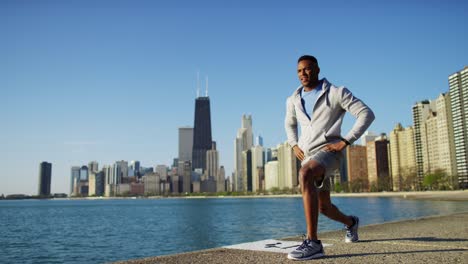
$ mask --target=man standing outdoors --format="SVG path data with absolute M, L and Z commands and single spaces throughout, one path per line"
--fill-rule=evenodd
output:
M 301 168 L 299 172 L 300 183 L 307 229 L 307 237 L 299 247 L 287 255 L 289 259 L 300 260 L 305 260 L 323 257 L 324 253 L 322 243 L 317 237 L 318 212 L 322 213 L 329 218 L 344 224 L 346 229 L 345 242 L 357 242 L 359 221 L 358 216 L 348 216 L 339 211 L 337 207 L 330 202 L 330 176 L 339 166 L 342 155 L 342 150 L 361 137 L 361 136 L 374 120 L 374 115 L 371 109 L 344 87 L 337 87 L 328 82 L 325 78 L 319 79 L 320 70 L 317 60 L 314 56 L 304 55 L 298 59 L 297 72 L 301 85 L 287 100 L 287 105 L 285 121 L 285 127 L 288 141 L 296 156 L 301 162 Z M 343 138 L 341 134 L 341 125 L 346 112 L 351 113 L 356 119 L 353 127 Z M 298 123 L 301 128 L 301 134 L 298 140 Z

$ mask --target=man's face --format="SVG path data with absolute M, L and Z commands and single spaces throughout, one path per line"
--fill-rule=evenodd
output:
M 320 71 L 320 70 L 317 64 L 309 60 L 303 60 L 298 63 L 297 74 L 298 72 L 298 77 L 304 87 L 311 87 L 311 88 L 317 84 L 318 80 L 318 75 Z

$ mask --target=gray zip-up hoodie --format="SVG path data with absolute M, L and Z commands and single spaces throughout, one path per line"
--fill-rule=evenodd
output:
M 354 96 L 346 87 L 336 87 L 330 83 L 324 78 L 322 81 L 322 91 L 317 99 L 311 119 L 308 118 L 302 105 L 300 92 L 303 87 L 301 85 L 287 100 L 287 105 L 285 121 L 285 126 L 288 142 L 291 147 L 297 145 L 303 150 L 306 157 L 315 152 L 327 144 L 339 141 L 343 138 L 352 144 L 354 141 L 358 140 L 370 125 L 375 118 L 372 110 L 359 99 Z M 346 112 L 350 112 L 356 119 L 353 128 L 343 137 L 341 135 L 341 127 L 344 116 Z M 297 124 L 301 125 L 301 135 L 298 141 L 298 130 Z

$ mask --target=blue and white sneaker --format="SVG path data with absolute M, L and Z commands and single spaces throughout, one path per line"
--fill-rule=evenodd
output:
M 293 251 L 288 254 L 288 259 L 297 260 L 308 260 L 313 259 L 320 258 L 324 256 L 324 252 L 322 244 L 320 240 L 314 241 L 307 239 L 305 239 L 301 245 Z
M 354 223 L 351 227 L 345 226 L 346 232 L 345 241 L 346 243 L 350 243 L 357 242 L 359 239 L 358 235 L 359 219 L 357 216 L 351 216 L 353 220 Z

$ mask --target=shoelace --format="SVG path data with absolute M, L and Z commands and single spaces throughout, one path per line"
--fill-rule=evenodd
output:
M 309 246 L 310 241 L 307 236 L 306 234 L 302 234 L 302 237 L 303 243 L 296 249 L 300 250 L 305 248 Z
M 308 240 L 306 240 L 308 239 L 304 240 L 302 244 L 296 249 L 301 250 L 307 247 L 308 245 Z

